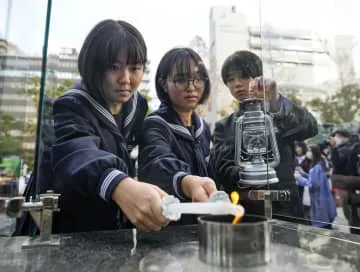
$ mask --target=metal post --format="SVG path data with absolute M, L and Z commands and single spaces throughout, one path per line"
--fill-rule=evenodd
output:
M 50 23 L 52 0 L 48 0 L 47 8 L 46 21 L 44 38 L 44 42 L 42 56 L 42 65 L 41 74 L 40 87 L 37 117 L 36 143 L 35 150 L 34 173 L 36 179 L 36 183 L 38 179 L 38 173 L 37 169 L 38 169 L 39 158 L 41 150 L 40 146 L 41 144 L 41 136 L 42 116 L 44 96 L 46 76 L 47 59 L 48 43 Z M 35 184 L 35 196 L 39 194 L 37 183 Z
M 12 6 L 12 0 L 8 0 L 7 10 L 7 14 L 6 18 L 5 27 L 4 38 L 7 42 L 8 40 L 9 32 L 11 16 Z
M 264 195 L 264 214 L 267 219 L 272 219 L 272 204 L 271 191 L 269 190 L 265 190 Z

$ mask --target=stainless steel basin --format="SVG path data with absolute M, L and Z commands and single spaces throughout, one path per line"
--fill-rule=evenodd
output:
M 239 224 L 232 224 L 233 216 L 205 216 L 199 217 L 199 257 L 201 261 L 207 264 L 223 267 L 251 267 L 268 264 L 270 261 L 270 223 L 265 217 L 246 215 Z

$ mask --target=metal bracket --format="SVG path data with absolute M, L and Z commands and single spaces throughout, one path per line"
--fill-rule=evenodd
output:
M 265 200 L 267 195 L 269 197 L 271 201 L 286 201 L 284 202 L 290 201 L 290 196 L 291 198 L 290 191 L 284 190 L 250 190 L 248 193 L 248 198 L 251 200 Z
M 269 219 L 273 218 L 272 217 L 272 202 L 275 201 L 290 201 L 290 197 L 291 197 L 290 191 L 284 190 L 250 190 L 248 193 L 248 199 L 251 200 L 263 200 L 264 202 L 264 207 L 265 217 Z
M 51 246 L 60 246 L 60 239 L 57 237 L 51 235 L 53 219 L 53 212 L 59 211 L 58 205 L 58 201 L 60 194 L 56 194 L 52 191 L 48 191 L 44 194 L 40 194 L 38 201 L 34 201 L 26 202 L 24 197 L 15 197 L 6 199 L 5 204 L 6 213 L 9 217 L 13 217 L 18 218 L 22 216 L 23 212 L 28 211 L 31 215 L 40 231 L 40 237 L 29 237 L 29 240 L 25 242 L 22 246 L 24 248 L 34 247 Z

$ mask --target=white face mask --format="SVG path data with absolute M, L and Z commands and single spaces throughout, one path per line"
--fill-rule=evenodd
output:
M 336 146 L 338 146 L 344 143 L 345 141 L 345 139 L 337 135 L 334 137 L 336 144 Z
M 309 151 L 306 153 L 306 157 L 311 160 L 312 160 L 313 156 L 312 157 L 312 153 L 313 152 Z

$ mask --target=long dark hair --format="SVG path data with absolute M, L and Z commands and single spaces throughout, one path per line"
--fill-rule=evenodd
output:
M 322 158 L 321 150 L 319 146 L 318 145 L 314 145 L 310 147 L 310 151 L 312 152 L 312 166 L 314 166 L 318 163 L 322 162 L 323 159 Z

